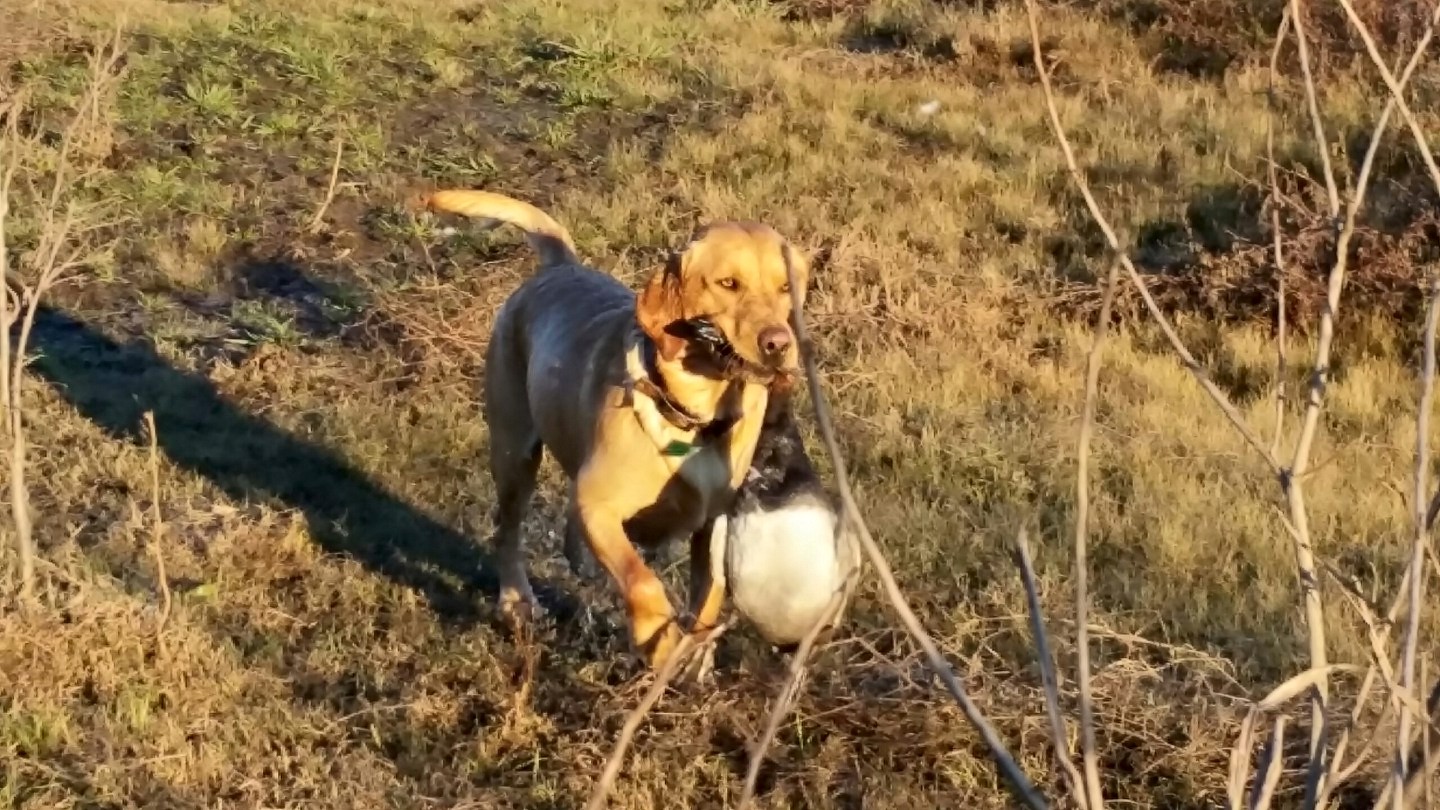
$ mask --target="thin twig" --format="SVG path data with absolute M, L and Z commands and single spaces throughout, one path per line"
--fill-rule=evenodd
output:
M 1076 509 L 1074 535 L 1074 559 L 1077 673 L 1080 707 L 1080 739 L 1084 781 L 1085 809 L 1102 810 L 1104 803 L 1100 783 L 1090 666 L 1088 623 L 1089 603 L 1088 578 L 1089 476 L 1090 446 L 1093 435 L 1103 350 L 1107 335 L 1111 310 L 1119 278 L 1119 263 L 1112 259 L 1106 281 L 1100 313 L 1094 329 L 1091 346 L 1087 356 L 1081 421 L 1077 441 Z
M 1335 254 L 1327 285 L 1326 307 L 1322 311 L 1314 364 L 1308 389 L 1304 417 L 1290 467 L 1281 477 L 1290 510 L 1290 519 L 1296 530 L 1295 552 L 1305 594 L 1307 623 L 1310 627 L 1311 666 L 1324 662 L 1323 612 L 1318 582 L 1314 575 L 1313 545 L 1305 507 L 1303 481 L 1308 467 L 1330 373 L 1330 362 L 1335 322 L 1346 277 L 1350 243 L 1354 235 L 1356 218 L 1364 203 L 1376 157 L 1391 115 L 1398 106 L 1403 111 L 1403 99 L 1395 96 L 1386 105 L 1373 131 L 1353 190 L 1343 215 L 1335 224 L 1336 233 Z M 1325 726 L 1320 717 L 1327 690 L 1322 682 L 1317 691 L 1318 699 L 1312 709 L 1312 756 L 1319 756 L 1319 730 Z M 1324 128 L 1314 97 L 1313 77 L 1302 54 L 1302 66 L 1305 72 L 1307 99 L 1311 99 L 1311 117 L 1317 139 L 1324 139 Z M 1434 30 L 1434 18 L 1407 64 L 1404 73 L 1406 82 L 1418 66 Z M 1302 14 L 1299 0 L 1292 0 L 1292 12 L 1296 17 L 1296 33 L 1302 49 L 1306 48 L 1306 39 L 1298 18 Z M 1328 161 L 1328 141 L 1322 140 L 1316 145 L 1325 159 L 1327 190 L 1335 185 Z M 1337 198 L 1331 196 L 1332 215 L 1339 212 Z
M 1434 372 L 1434 327 L 1440 290 L 1432 285 L 1432 299 L 1426 327 L 1425 366 L 1422 381 L 1421 410 L 1417 418 L 1417 458 L 1415 504 L 1416 535 L 1412 545 L 1409 586 L 1410 594 L 1400 687 L 1406 696 L 1414 696 L 1415 662 L 1424 577 L 1424 560 L 1430 511 L 1424 506 L 1425 480 L 1428 470 L 1428 422 Z M 1405 100 L 1404 75 L 1398 83 L 1380 54 L 1373 37 L 1349 0 L 1339 0 L 1391 95 L 1390 102 L 1398 109 L 1414 140 L 1435 187 L 1440 193 L 1440 168 L 1436 164 L 1424 132 Z M 1395 810 L 1403 810 L 1410 731 L 1408 707 L 1402 703 L 1397 734 L 1397 748 L 1389 790 Z M 1440 3 L 1432 11 L 1428 35 L 1440 18 Z M 1418 59 L 1418 53 L 1406 67 L 1407 73 Z
M 0 397 L 11 442 L 9 457 L 9 490 L 20 564 L 20 602 L 29 608 L 34 606 L 35 548 L 26 469 L 27 452 L 22 390 L 29 341 L 43 296 L 78 263 L 73 256 L 61 260 L 61 251 L 73 237 L 81 208 L 64 197 L 86 175 L 70 176 L 74 142 L 98 119 L 102 97 L 114 86 L 123 49 L 121 31 L 118 26 L 107 46 L 97 47 L 89 59 L 89 78 L 85 91 L 62 135 L 53 160 L 51 184 L 47 199 L 33 205 L 38 212 L 37 241 L 33 254 L 34 281 L 27 283 L 11 272 L 2 221 L 8 219 L 13 180 L 21 161 L 21 146 L 27 140 L 18 133 L 19 101 L 12 100 L 2 142 L 4 154 L 3 179 L 0 184 L 0 269 L 8 287 L 12 282 L 18 287 L 15 314 L 10 313 L 8 292 L 0 296 L 0 318 L 5 332 L 0 341 L 0 374 L 5 377 Z M 17 319 L 20 325 L 18 334 L 12 337 L 11 330 Z
M 327 192 L 320 206 L 315 213 L 308 227 L 308 231 L 312 234 L 319 233 L 323 225 L 323 218 L 335 196 L 344 144 L 343 134 L 336 134 L 335 154 L 332 165 Z
M 146 411 L 144 417 L 149 438 L 149 465 L 152 493 L 152 523 L 151 550 L 156 568 L 157 582 L 161 597 L 161 607 L 156 627 L 156 637 L 163 655 L 164 646 L 163 633 L 172 609 L 172 598 L 167 576 L 163 548 L 164 526 L 160 506 L 160 489 L 158 435 L 153 411 Z
M 1285 271 L 1280 209 L 1281 204 L 1274 144 L 1275 119 L 1277 115 L 1276 80 L 1279 74 L 1278 65 L 1281 52 L 1290 27 L 1290 7 L 1286 6 L 1271 54 L 1267 94 L 1268 117 L 1267 122 L 1267 162 L 1270 191 L 1270 207 L 1277 301 L 1276 333 L 1275 422 L 1273 438 L 1270 448 L 1271 454 L 1278 457 L 1283 436 L 1284 419 L 1286 402 L 1286 346 Z
M 804 321 L 800 284 L 791 263 L 787 260 L 786 267 L 791 293 L 793 322 L 817 424 L 833 466 L 836 486 L 844 508 L 843 520 L 848 520 L 857 533 L 867 557 L 876 570 L 888 600 L 899 616 L 905 628 L 921 647 L 928 663 L 986 744 L 997 767 L 1009 784 L 1017 799 L 1032 810 L 1048 809 L 1048 802 L 1018 765 L 986 717 L 973 702 L 912 609 L 896 581 L 889 565 L 860 513 L 852 491 L 828 407 L 821 387 L 810 340 Z
M 1369 755 L 1382 736 L 1373 733 L 1346 766 L 1344 759 L 1348 744 L 1368 702 L 1369 695 L 1377 681 L 1384 683 L 1389 698 L 1382 703 L 1380 713 L 1373 722 L 1376 727 L 1383 726 L 1391 710 L 1397 707 L 1396 689 L 1386 648 L 1389 628 L 1395 624 L 1407 601 L 1409 577 L 1414 573 L 1408 569 L 1403 573 L 1401 582 L 1383 617 L 1377 617 L 1376 612 L 1354 582 L 1350 581 L 1332 564 L 1326 562 L 1325 567 L 1341 587 L 1341 591 L 1365 626 L 1370 643 L 1371 661 L 1353 703 L 1347 727 L 1342 730 L 1330 756 L 1323 787 L 1315 803 L 1315 807 L 1326 807 L 1335 787 L 1348 781 L 1368 760 Z M 1381 792 L 1388 790 L 1390 783 L 1387 778 Z M 1387 802 L 1382 798 L 1376 806 L 1382 806 Z
M 1137 269 L 1122 247 L 1114 230 L 1095 199 L 1075 156 L 1073 149 L 1060 121 L 1048 70 L 1045 65 L 1041 49 L 1035 0 L 1027 0 L 1034 58 L 1045 99 L 1051 127 L 1064 155 L 1068 169 L 1080 192 L 1092 217 L 1144 303 L 1147 310 L 1156 321 L 1171 347 L 1179 356 L 1183 364 L 1246 442 L 1263 458 L 1273 471 L 1279 471 L 1281 466 L 1277 458 L 1251 427 L 1229 398 L 1213 381 L 1179 336 L 1170 320 L 1160 308 Z
M 1328 380 L 1335 321 L 1346 275 L 1349 235 L 1353 232 L 1354 214 L 1363 195 L 1363 188 L 1357 189 L 1344 224 L 1339 224 L 1341 206 L 1338 189 L 1329 154 L 1330 147 L 1318 101 L 1318 95 L 1310 63 L 1308 39 L 1304 25 L 1304 7 L 1301 0 L 1291 0 L 1290 13 L 1299 52 L 1307 104 L 1326 189 L 1329 214 L 1339 232 L 1334 260 L 1328 278 L 1326 306 L 1322 309 L 1314 359 L 1300 431 L 1289 467 L 1280 471 L 1279 481 L 1287 502 L 1289 519 L 1294 529 L 1293 550 L 1304 603 L 1309 659 L 1311 668 L 1322 668 L 1328 660 L 1323 604 L 1315 563 L 1313 542 L 1303 485 L 1318 427 Z M 1310 776 L 1307 780 L 1317 791 L 1323 788 L 1323 778 L 1317 783 L 1316 774 L 1324 772 L 1317 766 L 1324 758 L 1325 707 L 1328 700 L 1328 682 L 1322 678 L 1316 685 L 1311 704 L 1309 747 Z M 1307 791 L 1305 807 L 1310 807 L 1316 795 Z
M 1414 528 L 1409 564 L 1412 574 L 1409 579 L 1409 602 L 1403 647 L 1400 688 L 1408 695 L 1418 695 L 1416 681 L 1417 656 L 1424 587 L 1425 552 L 1428 536 L 1426 521 L 1429 463 L 1429 422 L 1433 399 L 1436 368 L 1436 338 L 1437 322 L 1440 318 L 1440 279 L 1432 279 L 1423 339 L 1423 356 L 1417 417 L 1416 455 L 1413 492 Z M 1404 810 L 1404 783 L 1409 760 L 1411 714 L 1408 704 L 1401 703 L 1392 773 L 1394 810 Z
M 1308 41 L 1304 26 L 1304 5 L 1302 0 L 1290 0 L 1289 14 L 1295 30 L 1307 102 L 1327 193 L 1330 214 L 1332 218 L 1339 216 L 1341 208 L 1339 192 L 1329 153 L 1329 143 L 1323 123 L 1316 86 L 1311 66 Z
M 19 144 L 18 123 L 21 101 L 13 98 L 6 107 L 6 117 L 2 143 L 8 156 L 0 173 L 0 273 L 8 284 L 0 294 L 0 405 L 4 410 L 5 431 L 11 442 L 9 458 L 11 463 L 10 481 L 11 509 L 16 529 L 20 604 L 28 608 L 34 601 L 34 550 L 23 480 L 15 475 L 15 462 L 18 457 L 23 472 L 23 433 L 16 429 L 20 414 L 17 392 L 12 389 L 10 372 L 14 351 L 10 329 L 19 317 L 23 304 L 18 291 L 11 291 L 10 284 L 13 279 L 10 269 L 7 226 L 10 210 L 10 195 L 19 162 L 18 151 Z M 12 296 L 14 300 L 13 314 L 10 307 Z
M 787 681 L 775 700 L 761 735 L 751 747 L 746 775 L 738 807 L 743 810 L 751 805 L 758 782 L 759 773 L 767 752 L 777 733 L 781 722 L 788 712 L 800 690 L 806 673 L 808 660 L 816 640 L 825 627 L 835 618 L 844 602 L 845 585 L 841 585 L 815 622 L 802 639 L 790 662 Z M 847 583 L 853 580 L 853 576 L 847 579 Z
M 1060 707 L 1057 676 L 1043 617 L 1026 528 L 1022 527 L 1017 534 L 1016 550 L 1041 672 L 1055 755 L 1070 794 L 1079 808 L 1088 808 L 1088 801 L 1084 780 L 1070 756 L 1067 743 L 1068 735 Z
M 1432 786 L 1429 771 L 1437 760 L 1437 751 L 1432 744 L 1432 738 L 1438 737 L 1436 726 L 1440 724 L 1440 680 L 1436 680 L 1428 702 L 1429 716 L 1422 737 L 1422 762 L 1413 772 L 1411 784 L 1406 786 L 1405 794 L 1407 803 L 1411 802 L 1417 792 L 1414 788 L 1417 783 L 1422 786 L 1424 800 L 1422 806 L 1426 810 L 1431 810 L 1433 805 Z M 1422 681 L 1428 681 L 1428 662 L 1421 660 Z
M 1391 95 L 1391 100 L 1399 111 L 1417 145 L 1419 154 L 1429 173 L 1436 190 L 1440 193 L 1440 170 L 1431 151 L 1424 130 L 1404 100 L 1405 90 L 1403 81 L 1397 81 L 1379 51 L 1371 32 L 1356 12 L 1350 0 L 1338 0 L 1364 44 L 1372 62 L 1380 73 Z M 1433 9 L 1430 25 L 1432 29 L 1440 17 L 1440 3 Z
M 703 647 L 713 643 L 732 624 L 728 620 L 699 635 L 690 633 L 684 635 L 669 658 L 657 673 L 654 680 L 639 704 L 628 715 L 611 753 L 586 805 L 586 810 L 600 810 L 604 807 L 625 760 L 625 756 L 637 730 L 684 662 Z
M 1244 787 L 1253 741 L 1254 728 L 1260 714 L 1258 706 L 1252 706 L 1243 720 L 1235 743 L 1230 752 L 1227 784 L 1228 810 L 1243 810 L 1246 806 L 1242 801 L 1244 794 Z
M 1281 760 L 1286 717 L 1278 713 L 1274 719 L 1270 739 L 1262 760 L 1261 771 L 1254 782 L 1249 810 L 1265 810 L 1269 807 L 1283 767 Z

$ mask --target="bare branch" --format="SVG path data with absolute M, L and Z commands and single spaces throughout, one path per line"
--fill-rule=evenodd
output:
M 713 643 L 731 626 L 731 622 L 726 621 L 701 634 L 686 633 L 656 675 L 654 680 L 639 704 L 628 715 L 611 753 L 586 805 L 586 810 L 600 810 L 605 807 L 609 795 L 623 765 L 625 756 L 637 730 L 682 665 L 698 650 Z
M 1290 520 L 1296 533 L 1294 549 L 1304 595 L 1312 666 L 1322 665 L 1326 659 L 1324 616 L 1304 494 L 1304 476 L 1308 470 L 1330 374 L 1330 363 L 1335 327 L 1348 268 L 1349 247 L 1354 235 L 1356 219 L 1365 199 L 1378 149 L 1393 110 L 1404 101 L 1394 98 L 1385 107 L 1373 131 L 1357 179 L 1341 219 L 1337 218 L 1335 251 L 1327 285 L 1326 307 L 1322 310 L 1317 345 L 1301 428 L 1289 469 L 1281 472 L 1281 485 L 1286 494 Z M 1328 156 L 1329 148 L 1316 99 L 1313 76 L 1308 65 L 1308 47 L 1301 20 L 1304 11 L 1300 0 L 1292 0 L 1291 11 L 1301 52 L 1307 99 L 1330 198 L 1332 216 L 1339 216 L 1340 208 Z M 1312 712 L 1311 759 L 1322 756 L 1320 734 L 1324 727 L 1323 706 L 1328 691 L 1324 683 L 1319 684 Z M 1434 19 L 1405 67 L 1406 81 L 1418 65 L 1434 30 Z
M 1338 217 L 1341 209 L 1340 197 L 1329 153 L 1329 142 L 1324 127 L 1311 65 L 1308 42 L 1304 27 L 1304 5 L 1302 0 L 1290 0 L 1288 11 L 1295 30 L 1306 95 L 1313 131 L 1321 163 L 1331 218 Z
M 1151 315 L 1156 321 L 1172 348 L 1179 356 L 1183 364 L 1246 442 L 1277 472 L 1282 468 L 1278 459 L 1250 426 L 1228 397 L 1212 380 L 1181 339 L 1169 319 L 1159 307 L 1140 274 L 1120 244 L 1115 232 L 1099 207 L 1082 172 L 1060 121 L 1048 72 L 1041 49 L 1035 0 L 1026 0 L 1030 21 L 1034 60 L 1044 94 L 1051 127 L 1063 152 L 1069 171 L 1085 201 L 1090 213 Z
M 308 226 L 308 231 L 313 234 L 318 234 L 324 223 L 324 216 L 335 196 L 344 144 L 343 134 L 336 134 L 336 150 L 331 169 L 327 193 Z
M 1258 706 L 1252 706 L 1242 722 L 1236 742 L 1231 750 L 1229 761 L 1229 771 L 1227 783 L 1228 805 L 1229 810 L 1241 810 L 1246 806 L 1242 800 L 1245 793 L 1244 788 L 1253 741 L 1254 727 L 1259 718 L 1260 712 Z
M 845 600 L 845 590 L 855 579 L 853 574 L 832 597 L 830 602 L 802 639 L 790 662 L 787 681 L 774 702 L 761 735 L 751 747 L 749 763 L 738 807 L 743 810 L 751 805 L 765 755 L 777 734 L 781 722 L 793 703 L 803 683 L 810 653 L 816 640 L 824 628 L 838 615 Z
M 73 258 L 59 259 L 73 237 L 79 208 L 66 197 L 77 181 L 70 174 L 73 145 L 98 121 L 102 101 L 114 86 L 123 45 L 118 28 L 107 46 L 97 48 L 89 58 L 90 73 L 85 91 L 59 141 L 49 196 L 26 207 L 36 210 L 39 219 L 31 280 L 28 284 L 12 271 L 5 226 L 12 209 L 13 182 L 30 141 L 19 133 L 20 100 L 11 99 L 0 147 L 0 272 L 8 287 L 16 286 L 16 306 L 12 313 L 9 293 L 0 294 L 0 319 L 4 333 L 0 337 L 0 400 L 10 441 L 8 467 L 11 510 L 15 527 L 20 567 L 20 602 L 27 607 L 34 605 L 35 549 L 28 485 L 25 475 L 27 453 L 22 391 L 28 344 L 41 299 L 62 276 L 74 267 Z M 19 335 L 12 335 L 12 328 L 19 321 Z
M 1254 783 L 1249 806 L 1250 810 L 1265 810 L 1269 807 L 1283 767 L 1280 758 L 1283 748 L 1285 718 L 1284 714 L 1277 714 L 1273 721 L 1271 736 L 1262 760 L 1261 770 Z
M 1268 111 L 1267 128 L 1267 164 L 1270 193 L 1268 204 L 1270 209 L 1276 282 L 1277 310 L 1275 341 L 1276 345 L 1275 422 L 1273 439 L 1270 448 L 1271 454 L 1278 457 L 1283 434 L 1286 399 L 1286 375 L 1287 371 L 1286 352 L 1285 269 L 1280 210 L 1280 196 L 1274 146 L 1274 133 L 1277 103 L 1275 85 L 1279 73 L 1278 66 L 1280 54 L 1290 28 L 1290 7 L 1286 6 L 1271 54 L 1267 92 Z
M 1423 129 L 1404 99 L 1405 92 L 1404 81 L 1397 81 L 1380 53 L 1373 37 L 1367 27 L 1355 11 L 1351 0 L 1339 0 L 1353 26 L 1365 45 L 1372 62 L 1380 73 L 1391 95 L 1390 102 L 1396 106 L 1416 143 L 1421 158 L 1429 173 L 1436 190 L 1440 193 L 1440 167 L 1436 163 Z M 1432 13 L 1430 25 L 1431 30 L 1440 18 L 1440 4 L 1437 4 Z M 1412 63 L 1418 58 L 1418 49 L 1416 57 L 1412 57 Z M 1406 71 L 1412 69 L 1407 64 Z
M 920 646 L 929 664 L 985 743 L 1001 774 L 1005 777 L 1017 799 L 1032 810 L 1048 809 L 1048 802 L 1018 765 L 988 720 L 971 699 L 910 606 L 894 577 L 892 570 L 865 523 L 855 500 L 816 367 L 811 343 L 804 320 L 800 284 L 788 259 L 786 267 L 791 293 L 795 331 L 817 424 L 833 466 L 835 479 L 844 510 L 843 520 L 848 520 L 857 533 L 866 556 L 875 568 L 888 600 L 899 616 L 904 627 Z
M 1280 472 L 1279 480 L 1287 502 L 1289 519 L 1294 529 L 1293 549 L 1304 602 L 1310 667 L 1322 668 L 1328 660 L 1323 605 L 1315 563 L 1313 543 L 1303 485 L 1319 423 L 1328 378 L 1335 320 L 1345 279 L 1349 234 L 1353 232 L 1354 214 L 1363 195 L 1361 188 L 1351 200 L 1350 215 L 1339 229 L 1334 262 L 1328 277 L 1326 305 L 1321 314 L 1317 344 L 1300 432 L 1289 467 Z M 1330 145 L 1326 134 L 1310 63 L 1308 41 L 1303 24 L 1304 8 L 1302 0 L 1291 0 L 1289 9 L 1299 51 L 1307 103 L 1327 193 L 1328 209 L 1332 220 L 1338 220 L 1341 209 L 1338 189 L 1329 155 Z M 1325 757 L 1322 735 L 1326 725 L 1325 708 L 1328 698 L 1328 682 L 1322 679 L 1316 685 L 1311 707 L 1310 747 L 1310 777 L 1307 781 L 1315 791 L 1323 790 L 1323 778 L 1317 785 L 1316 773 L 1324 773 L 1317 766 Z M 1317 795 L 1307 790 L 1307 808 Z
M 6 107 L 5 126 L 0 142 L 4 163 L 0 171 L 0 275 L 7 281 L 4 293 L 0 295 L 0 408 L 4 409 L 4 425 L 11 442 L 10 463 L 10 489 L 12 514 L 16 525 L 16 536 L 20 603 L 25 606 L 32 605 L 34 597 L 34 548 L 23 478 L 16 474 L 17 458 L 22 475 L 24 462 L 23 433 L 17 428 L 20 420 L 18 393 L 11 386 L 12 356 L 17 353 L 12 345 L 12 327 L 20 315 L 21 300 L 19 292 L 12 289 L 7 226 L 10 210 L 10 200 L 14 177 L 19 165 L 18 149 L 20 141 L 18 130 L 21 100 L 12 98 Z
M 1429 423 L 1433 400 L 1436 362 L 1435 345 L 1437 322 L 1440 318 L 1440 278 L 1430 283 L 1430 300 L 1424 329 L 1421 379 L 1417 420 L 1416 457 L 1413 489 L 1414 531 L 1409 562 L 1409 602 L 1404 640 L 1400 687 L 1406 695 L 1417 695 L 1416 670 L 1425 577 L 1425 552 L 1428 536 L 1426 521 L 1429 465 Z M 1404 810 L 1404 784 L 1409 757 L 1411 714 L 1408 704 L 1402 703 L 1399 712 L 1395 756 L 1392 768 L 1394 810 Z
M 1074 563 L 1077 660 L 1077 678 L 1079 687 L 1082 761 L 1084 769 L 1085 808 L 1099 810 L 1105 805 L 1100 785 L 1089 655 L 1088 616 L 1089 607 L 1088 578 L 1089 477 L 1090 446 L 1093 435 L 1103 348 L 1107 335 L 1112 306 L 1119 279 L 1119 263 L 1111 260 L 1103 293 L 1101 310 L 1094 329 L 1091 348 L 1087 354 L 1082 415 L 1077 444 L 1076 513 L 1074 535 Z
M 1016 550 L 1027 600 L 1027 605 L 1039 660 L 1056 758 L 1072 798 L 1080 808 L 1089 808 L 1084 780 L 1071 758 L 1066 743 L 1068 736 L 1059 703 L 1058 680 L 1041 608 L 1026 529 L 1021 527 L 1016 539 Z

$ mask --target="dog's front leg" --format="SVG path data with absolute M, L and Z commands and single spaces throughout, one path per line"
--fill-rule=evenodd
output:
M 769 398 L 768 389 L 763 385 L 747 383 L 740 393 L 740 418 L 732 428 L 728 437 L 727 455 L 729 460 L 730 486 L 732 492 L 739 489 L 749 473 L 764 424 L 764 417 Z
M 647 665 L 658 670 L 673 652 L 681 637 L 674 612 L 660 580 L 646 564 L 629 539 L 621 517 L 603 504 L 586 503 L 582 486 L 576 511 L 590 550 L 621 591 L 626 610 L 632 643 L 639 650 Z
M 708 522 L 699 530 L 692 534 L 690 544 L 690 575 L 689 610 L 694 620 L 689 632 L 697 638 L 715 627 L 719 619 L 726 592 L 726 581 L 724 571 L 724 546 L 715 547 L 717 531 L 727 531 L 725 516 L 716 519 Z M 698 682 L 708 681 L 713 671 L 714 646 L 710 645 L 700 650 L 685 669 L 684 678 Z
M 689 608 L 694 621 L 691 633 L 702 634 L 712 629 L 717 623 L 723 604 L 725 592 L 725 582 L 722 569 L 717 569 L 717 565 L 723 566 L 724 560 L 713 560 L 712 547 L 715 524 L 713 520 L 692 534 L 690 542 L 690 579 Z

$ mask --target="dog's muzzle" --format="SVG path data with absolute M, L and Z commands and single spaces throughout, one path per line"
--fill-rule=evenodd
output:
M 784 336 L 768 335 L 771 342 L 777 347 L 774 352 L 766 351 L 767 363 L 757 363 L 741 356 L 720 329 L 707 318 L 697 318 L 686 321 L 691 342 L 704 348 L 725 376 L 732 379 L 741 379 L 754 383 L 768 385 L 783 375 L 788 375 L 793 372 L 781 366 L 792 339 L 788 331 L 782 327 L 770 327 L 762 331 L 759 342 L 763 349 L 766 345 L 767 333 L 778 328 Z

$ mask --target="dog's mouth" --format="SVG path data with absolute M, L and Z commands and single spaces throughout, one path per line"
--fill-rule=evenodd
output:
M 757 362 L 742 356 L 720 328 L 707 318 L 701 317 L 677 322 L 672 329 L 672 333 L 687 340 L 692 346 L 700 349 L 705 360 L 712 364 L 720 375 L 728 379 L 742 379 L 748 382 L 769 385 L 781 378 L 793 375 L 796 370 L 785 367 L 783 357 L 769 362 Z

